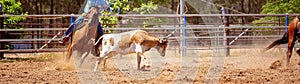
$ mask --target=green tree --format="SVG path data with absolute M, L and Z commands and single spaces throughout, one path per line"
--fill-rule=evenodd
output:
M 264 9 L 260 12 L 263 14 L 276 14 L 291 13 L 298 13 L 300 12 L 299 5 L 300 4 L 300 0 L 275 0 L 275 1 L 273 0 L 269 0 L 267 4 L 266 4 L 261 8 Z
M 121 13 L 119 14 L 127 13 L 130 9 L 131 8 L 128 4 L 128 0 L 109 0 L 109 3 L 111 7 L 110 7 L 112 11 L 112 14 L 114 14 Z M 122 19 L 121 17 L 103 16 L 105 17 L 100 17 L 100 21 L 103 23 L 103 28 L 113 28 L 117 26 L 115 25 L 119 23 L 118 22 Z M 104 12 L 104 14 L 108 14 L 110 12 Z M 107 31 L 110 32 L 112 31 Z
M 299 7 L 300 1 L 300 0 L 268 0 L 268 4 L 267 2 L 262 8 L 262 11 L 259 13 L 264 14 L 281 14 L 290 13 L 288 14 L 299 13 L 300 11 Z M 253 23 L 257 23 L 272 22 L 277 23 L 275 22 L 281 21 L 285 21 L 285 17 L 264 17 L 257 20 L 253 21 Z M 260 29 L 256 29 L 259 30 L 275 30 L 272 28 L 262 28 Z M 277 25 L 275 24 L 263 24 L 264 26 L 273 25 Z M 270 32 L 266 32 L 264 33 L 259 33 L 262 34 L 271 34 Z
M 131 12 L 136 12 L 140 14 L 151 14 L 155 13 L 153 11 L 157 9 L 158 5 L 153 2 L 160 3 L 162 3 L 168 1 L 166 0 L 158 0 L 148 1 L 148 0 L 143 2 L 137 1 L 134 4 L 129 2 L 128 0 L 110 0 L 109 3 L 110 4 L 112 9 L 112 13 L 117 14 L 115 13 L 125 14 Z M 101 17 L 100 19 L 104 25 L 103 27 L 105 28 L 108 27 L 115 27 L 115 26 L 111 24 L 118 24 L 118 22 L 123 18 L 119 17 L 110 17 L 104 16 L 106 17 Z M 146 26 L 146 22 L 144 22 L 144 26 Z M 142 1 L 144 0 L 140 0 Z
M 12 0 L 0 0 L 0 3 L 2 7 L 2 10 L 3 14 L 12 15 L 23 15 L 28 13 L 24 13 L 23 14 L 21 5 L 20 1 Z M 4 29 L 9 29 L 22 28 L 19 26 L 10 26 L 7 24 L 13 24 L 18 22 L 23 21 L 27 18 L 24 17 L 5 17 L 4 20 Z M 5 43 L 4 46 L 5 49 L 10 49 L 14 47 L 8 43 Z M 21 36 L 17 36 L 5 35 L 4 39 L 11 38 L 17 38 Z M 4 33 L 7 34 L 7 32 Z
M 300 0 L 274 0 L 276 1 L 272 0 L 269 0 L 267 4 L 265 4 L 262 8 L 261 14 L 281 14 L 290 13 L 288 14 L 299 13 L 300 11 L 299 7 L 300 1 Z M 260 20 L 256 20 L 253 22 L 257 23 L 255 22 L 278 22 L 278 18 L 276 17 L 266 17 L 262 18 L 258 19 Z M 286 18 L 282 17 L 281 16 L 280 21 L 284 21 L 284 19 Z
M 20 1 L 10 0 L 0 0 L 0 4 L 2 4 L 2 8 L 3 8 L 2 10 L 3 14 L 14 15 L 23 15 L 27 14 L 27 12 L 25 13 L 22 12 L 22 9 Z M 22 21 L 23 21 L 27 18 L 23 17 L 8 17 L 4 18 L 4 28 L 19 28 L 21 27 L 13 26 L 9 26 L 6 24 L 11 24 L 16 23 Z
M 133 11 L 139 12 L 141 14 L 153 14 L 155 9 L 156 11 L 158 7 L 158 5 L 153 3 L 152 1 L 148 1 L 148 3 L 146 3 L 140 4 L 142 5 L 138 8 L 133 8 Z

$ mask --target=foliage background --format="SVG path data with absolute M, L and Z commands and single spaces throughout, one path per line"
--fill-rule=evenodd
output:
M 22 10 L 21 3 L 20 1 L 12 0 L 0 0 L 0 3 L 2 7 L 2 13 L 4 14 L 19 15 L 23 15 L 28 13 L 26 11 L 25 14 Z M 7 24 L 12 24 L 20 22 L 25 20 L 27 18 L 23 17 L 7 17 L 3 18 L 4 20 L 3 25 L 3 29 L 8 29 L 23 28 L 20 26 L 11 26 Z M 12 39 L 17 39 L 22 36 L 21 35 L 17 35 L 13 36 L 9 35 L 5 35 L 6 34 L 8 33 L 6 32 L 2 32 L 5 36 L 2 38 L 7 39 L 7 38 Z M 14 48 L 13 46 L 8 43 L 4 43 L 4 48 L 6 49 L 10 49 Z

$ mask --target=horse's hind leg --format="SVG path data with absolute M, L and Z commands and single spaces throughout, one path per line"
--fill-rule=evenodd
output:
M 292 51 L 295 43 L 294 44 L 295 40 L 293 39 L 289 39 L 288 46 L 287 56 L 286 63 L 287 67 L 289 65 L 291 56 L 292 55 Z
M 72 54 L 72 44 L 69 44 L 66 57 L 65 60 L 65 61 L 67 64 L 70 60 L 70 58 Z

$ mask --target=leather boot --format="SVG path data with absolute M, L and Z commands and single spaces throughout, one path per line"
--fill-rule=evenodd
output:
M 62 45 L 65 45 L 69 40 L 69 36 L 63 36 L 61 40 L 58 42 Z

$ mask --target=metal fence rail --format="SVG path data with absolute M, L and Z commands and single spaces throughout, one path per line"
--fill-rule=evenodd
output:
M 183 15 L 177 14 L 110 14 L 108 15 L 101 15 L 104 16 L 123 17 L 184 17 L 182 16 L 191 17 L 208 17 L 223 16 L 238 17 L 243 16 L 254 17 L 252 16 L 259 17 L 264 17 L 268 16 L 277 17 L 285 17 L 286 15 L 291 16 L 296 16 L 300 14 L 181 14 Z M 0 17 L 28 17 L 41 18 L 58 17 L 69 17 L 74 16 L 76 17 L 80 15 L 81 14 L 54 14 L 56 15 L 50 14 L 52 15 L 0 15 Z
M 8 32 L 13 31 L 64 31 L 68 29 L 66 28 L 25 28 L 23 29 L 0 29 L 0 31 L 4 31 Z M 288 26 L 232 26 L 228 27 L 222 27 L 227 29 L 242 28 L 253 28 L 251 29 L 260 28 L 285 28 Z M 161 30 L 163 28 L 160 27 L 161 28 L 155 27 L 157 28 L 153 27 L 154 28 L 149 27 L 145 28 L 137 27 L 132 27 L 130 28 L 105 28 L 102 30 L 134 30 L 138 29 L 149 30 Z M 185 29 L 218 29 L 221 27 L 212 27 L 206 26 L 208 27 L 202 26 L 189 26 Z M 164 28 L 163 29 L 168 30 L 168 29 L 171 30 L 176 29 L 180 29 L 180 27 L 162 27 Z
M 187 24 L 185 29 L 193 31 L 195 34 L 195 36 L 186 36 L 185 39 L 187 39 L 187 43 L 199 43 L 200 46 L 196 46 L 199 48 L 187 48 L 187 50 L 197 50 L 210 49 L 219 46 L 209 46 L 210 42 L 214 41 L 214 38 L 228 38 L 232 45 L 226 47 L 233 48 L 245 48 L 250 46 L 245 44 L 252 44 L 256 42 L 271 41 L 274 39 L 281 37 L 287 27 L 282 25 L 266 26 L 260 26 L 257 24 L 264 24 L 260 23 L 255 24 L 247 23 L 247 25 L 232 25 L 228 27 L 223 27 L 224 24 L 212 24 L 214 23 L 207 24 L 199 23 L 197 24 Z M 1 49 L 0 52 L 11 53 L 15 53 L 19 52 L 21 53 L 44 52 L 61 52 L 66 50 L 66 46 L 59 45 L 57 41 L 60 38 L 50 39 L 58 32 L 64 32 L 68 27 L 55 27 L 47 26 L 43 28 L 37 27 L 38 26 L 26 27 L 31 23 L 23 23 L 27 25 L 21 29 L 0 29 L 1 32 L 8 32 L 9 35 L 27 35 L 27 38 L 13 39 L 6 39 L 0 38 L 0 43 L 9 43 L 17 45 L 18 44 L 31 45 L 29 49 Z M 268 17 L 266 16 L 276 17 L 296 16 L 296 14 L 185 14 L 181 15 L 177 14 L 146 14 L 142 15 L 138 14 L 122 14 L 118 15 L 105 15 L 103 16 L 121 17 L 129 19 L 140 19 L 159 18 L 163 17 L 164 18 L 171 18 L 188 17 L 192 18 L 211 17 L 222 17 L 226 16 L 231 17 L 239 17 L 243 16 L 248 17 Z M 148 28 L 140 27 L 125 27 L 119 26 L 112 28 L 104 28 L 105 31 L 123 32 L 126 31 L 139 29 L 146 30 L 154 34 L 167 34 L 169 30 L 179 30 L 183 28 L 180 26 L 184 24 L 179 22 L 174 24 L 170 23 L 161 23 L 157 24 L 153 23 L 154 24 L 148 23 L 154 25 L 162 25 L 159 27 L 146 27 Z M 0 17 L 23 17 L 39 19 L 47 18 L 51 18 L 56 19 L 57 17 L 64 18 L 76 17 L 79 15 L 0 15 Z M 208 31 L 208 29 L 230 29 L 229 36 L 210 36 L 210 34 L 223 33 L 225 31 Z M 171 37 L 171 42 L 182 42 L 180 35 L 184 34 L 177 31 L 175 37 Z M 45 44 L 48 40 L 52 40 L 50 47 L 46 47 L 45 49 L 39 49 L 39 47 Z M 188 39 L 197 39 L 198 42 L 189 41 Z M 179 44 L 170 44 L 175 46 Z M 230 23 L 238 24 L 234 22 Z M 249 29 L 246 31 L 243 29 Z M 264 29 L 270 29 L 268 30 L 262 30 Z M 62 34 L 57 36 L 60 37 Z M 216 27 L 215 25 L 220 25 Z

